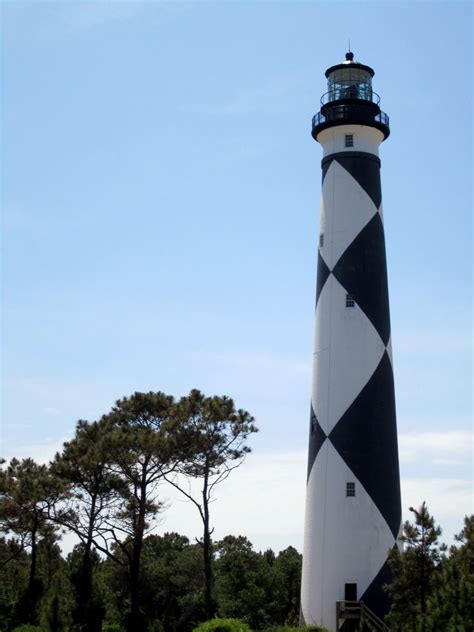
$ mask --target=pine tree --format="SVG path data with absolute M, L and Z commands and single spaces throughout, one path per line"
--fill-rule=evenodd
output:
M 212 534 L 210 507 L 217 485 L 227 479 L 231 472 L 242 464 L 250 449 L 245 443 L 249 435 L 258 431 L 253 423 L 254 419 L 248 412 L 241 409 L 236 410 L 233 400 L 226 396 L 207 397 L 198 390 L 194 388 L 188 396 L 182 398 L 178 403 L 175 417 L 179 424 L 179 434 L 184 451 L 184 459 L 178 468 L 179 473 L 190 479 L 199 480 L 201 488 L 194 494 L 188 481 L 167 475 L 166 479 L 195 505 L 202 522 L 203 535 L 199 542 L 202 548 L 205 583 L 204 599 L 207 618 L 212 618 L 216 611 L 216 602 L 214 592 L 214 580 Z
M 156 515 L 163 509 L 163 502 L 158 499 L 158 487 L 165 477 L 177 469 L 183 457 L 177 438 L 173 416 L 174 398 L 161 392 L 137 393 L 117 401 L 111 412 L 103 417 L 101 422 L 108 427 L 107 442 L 111 451 L 111 471 L 120 481 L 120 505 L 107 520 L 109 527 L 108 532 L 113 543 L 121 552 L 121 557 L 109 549 L 107 554 L 120 564 L 126 559 L 130 606 L 125 621 L 127 632 L 145 632 L 148 625 L 141 604 L 141 561 L 144 538 L 151 528 Z
M 436 575 L 433 593 L 428 600 L 428 609 L 429 621 L 433 630 L 442 630 L 446 632 L 471 632 L 474 628 L 474 516 L 465 516 L 463 531 L 455 537 L 459 545 L 450 547 L 449 556 L 442 560 L 439 571 Z
M 111 472 L 111 454 L 107 424 L 80 420 L 77 424 L 75 436 L 73 440 L 64 444 L 62 452 L 56 454 L 51 470 L 69 486 L 69 496 L 66 510 L 54 517 L 79 538 L 81 545 L 75 550 L 74 563 L 71 576 L 76 596 L 76 606 L 73 613 L 73 618 L 75 625 L 90 632 L 100 632 L 102 626 L 103 608 L 96 591 L 93 590 L 93 565 L 95 558 L 94 547 L 106 553 L 110 532 L 108 521 L 108 515 L 118 503 L 120 483 L 119 478 Z
M 21 548 L 30 551 L 30 564 L 27 586 L 16 606 L 16 618 L 18 622 L 35 623 L 37 616 L 37 607 L 43 588 L 42 582 L 38 576 L 38 547 L 42 538 L 54 539 L 57 528 L 50 520 L 51 509 L 65 497 L 66 489 L 62 481 L 55 476 L 47 466 L 37 464 L 31 459 L 18 460 L 13 458 L 6 468 L 0 468 L 0 530 L 7 533 L 12 533 L 18 536 Z
M 71 587 L 66 577 L 58 572 L 53 579 L 51 585 L 42 602 L 40 619 L 41 623 L 41 629 L 45 632 L 68 632 L 71 619 L 72 600 L 71 593 Z
M 440 561 L 444 545 L 438 546 L 438 538 L 441 534 L 441 528 L 435 525 L 434 519 L 430 514 L 424 501 L 418 510 L 410 507 L 415 519 L 413 524 L 408 521 L 404 523 L 402 535 L 400 539 L 404 546 L 403 552 L 396 548 L 391 554 L 389 560 L 394 577 L 393 581 L 386 589 L 391 599 L 391 607 L 386 621 L 394 630 L 402 632 L 426 632 L 430 629 L 428 625 L 427 607 L 428 601 L 434 590 L 434 578 L 436 569 Z

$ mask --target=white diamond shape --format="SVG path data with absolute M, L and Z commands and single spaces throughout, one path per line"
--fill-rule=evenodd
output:
M 377 208 L 370 197 L 348 171 L 343 168 L 337 161 L 333 160 L 328 169 L 323 184 L 320 211 L 320 230 L 324 235 L 324 244 L 320 251 L 323 258 L 328 267 L 332 270 L 341 256 L 364 227 L 377 212 Z
M 316 315 L 313 366 L 313 381 L 312 398 L 315 415 L 327 436 L 369 380 L 376 369 L 385 351 L 385 346 L 373 325 L 356 303 L 354 307 L 346 307 L 346 291 L 333 275 L 329 275 L 318 300 Z

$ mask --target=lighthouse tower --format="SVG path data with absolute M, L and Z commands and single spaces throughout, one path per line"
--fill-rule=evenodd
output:
M 321 109 L 312 120 L 312 137 L 322 145 L 322 190 L 318 252 L 313 369 L 301 607 L 302 623 L 323 625 L 331 631 L 352 629 L 345 617 L 352 606 L 354 612 L 367 608 L 381 619 L 386 614 L 388 603 L 382 587 L 390 578 L 387 556 L 396 544 L 401 525 L 401 506 L 385 246 L 381 195 L 379 145 L 389 136 L 389 118 L 380 109 L 378 96 L 372 89 L 373 68 L 354 61 L 353 53 L 348 52 L 345 61 L 327 69 L 328 90 L 321 99 Z

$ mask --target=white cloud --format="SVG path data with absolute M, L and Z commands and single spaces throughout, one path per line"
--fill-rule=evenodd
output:
M 273 548 L 278 551 L 291 545 L 302 551 L 306 479 L 307 451 L 302 449 L 297 451 L 256 453 L 249 454 L 245 463 L 217 488 L 215 500 L 211 507 L 211 521 L 215 528 L 214 538 L 219 539 L 228 534 L 246 535 L 257 549 Z M 473 512 L 471 480 L 439 477 L 424 479 L 414 477 L 402 479 L 402 503 L 404 519 L 412 520 L 408 507 L 413 506 L 417 507 L 425 500 L 436 521 L 443 529 L 443 542 L 452 543 L 453 535 L 461 530 L 464 516 Z M 171 486 L 163 485 L 161 489 L 162 498 L 169 500 L 169 509 L 163 513 L 157 532 L 176 531 L 187 536 L 192 540 L 201 535 L 202 527 L 196 508 L 175 490 Z M 445 449 L 444 453 L 454 454 L 461 449 L 465 455 L 466 433 L 458 432 L 441 433 L 414 433 L 402 436 L 400 442 L 404 451 L 416 445 L 432 454 Z M 23 458 L 30 456 L 39 462 L 46 463 L 70 436 L 56 441 L 49 439 L 15 449 L 15 454 L 7 454 L 3 456 Z M 70 548 L 72 540 L 66 539 L 63 545 L 66 550 Z
M 414 478 L 401 480 L 404 520 L 412 521 L 413 517 L 408 508 L 412 506 L 417 508 L 425 501 L 431 514 L 435 519 L 436 524 L 442 527 L 443 532 L 441 540 L 449 544 L 453 543 L 454 534 L 459 533 L 462 529 L 464 515 L 471 515 L 474 511 L 472 481 L 463 479 L 445 478 L 435 478 L 426 480 Z
M 417 432 L 403 433 L 399 435 L 399 444 L 400 460 L 406 462 L 422 461 L 425 463 L 428 461 L 435 465 L 458 465 L 462 463 L 467 463 L 472 457 L 472 452 L 474 444 L 472 433 L 467 431 L 460 430 L 456 431 L 436 432 Z
M 290 545 L 302 550 L 307 456 L 306 449 L 302 451 L 257 453 L 250 455 L 247 461 L 240 469 L 233 472 L 227 481 L 218 489 L 216 501 L 212 507 L 212 520 L 216 527 L 215 537 L 219 538 L 229 533 L 247 535 L 257 548 L 271 547 L 278 550 Z M 454 534 L 461 530 L 464 515 L 472 513 L 472 485 L 470 480 L 438 477 L 427 479 L 411 478 L 402 480 L 402 504 L 404 519 L 412 519 L 408 507 L 418 506 L 425 500 L 436 521 L 443 529 L 442 541 L 452 544 Z M 160 530 L 175 530 L 192 537 L 200 534 L 201 527 L 194 507 L 187 503 L 177 503 L 173 501 L 170 509 L 164 516 L 165 520 Z M 450 435 L 455 433 L 446 433 L 445 443 L 455 449 L 455 443 Z M 178 498 L 172 491 L 168 496 L 173 499 Z
M 218 353 L 208 354 L 209 359 L 217 363 L 226 367 L 244 371 L 246 373 L 264 374 L 272 373 L 272 382 L 275 377 L 280 378 L 298 380 L 302 377 L 306 378 L 311 372 L 311 364 L 308 362 L 303 362 L 290 358 L 273 355 L 265 352 L 259 353 L 245 353 L 234 351 L 226 354 Z
M 230 477 L 216 489 L 215 500 L 211 507 L 211 519 L 215 529 L 214 537 L 218 539 L 230 534 L 247 536 L 257 549 L 274 548 L 278 551 L 291 545 L 302 550 L 307 451 L 294 451 L 285 453 L 267 453 L 251 454 L 240 468 L 231 473 Z M 177 492 L 167 490 L 166 494 L 172 501 L 171 508 L 164 515 L 164 522 L 160 528 L 160 532 L 174 530 L 193 538 L 201 534 L 202 528 L 196 509 L 189 503 L 181 502 Z
M 62 450 L 63 443 L 71 439 L 71 437 L 64 437 L 60 439 L 46 438 L 43 440 L 32 443 L 26 443 L 9 447 L 5 446 L 2 446 L 1 456 L 6 459 L 9 460 L 14 457 L 20 460 L 22 459 L 31 458 L 39 464 L 46 464 L 54 458 L 55 453 Z
M 441 352 L 444 355 L 457 353 L 464 355 L 472 348 L 473 340 L 471 329 L 456 329 L 452 328 L 441 330 L 439 327 L 434 330 L 399 330 L 397 334 L 397 340 L 395 349 L 397 359 L 417 357 L 422 358 L 425 362 L 428 357 L 439 356 Z M 443 343 L 441 350 L 439 343 L 441 339 Z

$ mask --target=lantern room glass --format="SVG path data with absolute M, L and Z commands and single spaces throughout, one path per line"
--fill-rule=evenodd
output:
M 328 100 L 333 101 L 341 99 L 359 99 L 372 101 L 372 78 L 369 72 L 363 69 L 347 66 L 349 67 L 336 69 L 328 77 Z

